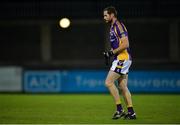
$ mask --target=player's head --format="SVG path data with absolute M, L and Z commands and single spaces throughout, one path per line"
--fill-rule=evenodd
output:
M 116 7 L 111 6 L 109 7 L 108 7 L 104 9 L 103 14 L 105 22 L 110 23 L 111 23 L 113 18 L 117 18 L 117 12 L 115 8 Z

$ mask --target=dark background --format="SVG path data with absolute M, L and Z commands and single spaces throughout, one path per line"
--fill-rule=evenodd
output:
M 115 6 L 118 11 L 118 18 L 123 21 L 127 28 L 129 33 L 130 45 L 133 58 L 133 62 L 132 69 L 165 70 L 180 70 L 180 37 L 179 39 L 180 31 L 180 0 L 100 0 L 43 0 L 39 1 L 35 0 L 28 0 L 24 1 L 18 0 L 5 0 L 0 2 L 0 65 L 3 66 L 15 65 L 16 66 L 42 68 L 75 68 L 79 69 L 83 68 L 88 69 L 104 69 L 105 67 L 102 52 L 103 51 L 108 49 L 108 26 L 103 21 L 103 9 L 110 5 Z M 71 20 L 71 24 L 69 28 L 65 29 L 60 28 L 58 22 L 63 17 L 67 17 Z

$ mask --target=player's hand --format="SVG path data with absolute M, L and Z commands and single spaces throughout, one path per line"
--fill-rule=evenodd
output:
M 114 55 L 113 51 L 109 50 L 111 51 L 103 52 L 103 54 L 105 58 L 109 58 Z
M 103 53 L 105 60 L 105 64 L 108 66 L 110 62 L 110 57 L 114 55 L 112 51 L 106 51 L 108 52 L 103 52 Z

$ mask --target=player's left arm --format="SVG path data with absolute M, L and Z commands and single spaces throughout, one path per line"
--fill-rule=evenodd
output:
M 118 54 L 129 47 L 129 41 L 127 36 L 123 36 L 125 37 L 120 38 L 121 42 L 121 44 L 118 48 L 113 50 L 114 55 L 115 54 Z
M 128 35 L 126 27 L 122 24 L 118 23 L 118 25 L 119 26 L 115 27 L 115 31 L 118 37 L 119 37 L 119 43 L 120 41 L 119 46 L 118 48 L 113 50 L 114 55 L 115 54 L 118 54 L 129 47 L 129 42 Z

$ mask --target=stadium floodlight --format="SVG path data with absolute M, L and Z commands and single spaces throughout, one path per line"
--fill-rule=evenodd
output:
M 61 28 L 68 28 L 70 25 L 70 20 L 67 18 L 62 18 L 61 20 L 60 18 L 59 24 Z

